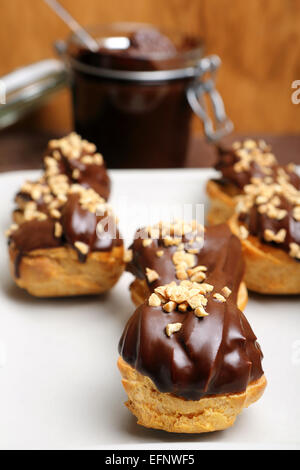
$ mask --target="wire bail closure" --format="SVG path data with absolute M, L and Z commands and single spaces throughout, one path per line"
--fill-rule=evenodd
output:
M 197 116 L 202 120 L 204 127 L 204 132 L 208 140 L 212 142 L 216 142 L 231 132 L 234 128 L 233 124 L 227 116 L 222 98 L 220 94 L 216 89 L 215 85 L 217 72 L 221 64 L 221 59 L 216 55 L 211 55 L 200 60 L 196 69 L 196 77 L 193 83 L 187 88 L 187 98 L 191 107 Z M 213 117 L 210 116 L 208 112 L 208 107 L 205 101 L 206 96 L 209 99 L 212 105 L 212 111 Z M 204 79 L 204 75 L 208 75 L 206 79 Z

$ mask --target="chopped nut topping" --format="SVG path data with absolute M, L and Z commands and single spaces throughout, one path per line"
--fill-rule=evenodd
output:
M 41 212 L 37 212 L 35 216 L 35 218 L 39 221 L 43 221 L 47 219 L 47 215 L 46 214 Z
M 124 262 L 126 263 L 130 263 L 132 261 L 133 257 L 133 252 L 130 248 L 130 250 L 125 250 L 124 257 Z
M 71 186 L 69 192 L 70 194 L 77 193 L 81 196 L 80 197 L 79 202 L 82 208 L 90 212 L 94 213 L 101 212 L 101 215 L 104 215 L 110 211 L 110 208 L 103 198 L 98 195 L 92 188 L 85 188 L 80 185 L 76 184 Z
M 188 248 L 187 251 L 189 254 L 197 254 L 199 253 L 199 249 L 197 248 Z
M 228 298 L 231 294 L 232 293 L 231 289 L 226 286 L 225 286 L 221 291 L 225 298 Z
M 200 271 L 190 276 L 191 281 L 194 282 L 199 282 L 199 283 L 206 279 L 206 274 L 204 272 Z
M 153 293 L 149 298 L 148 302 L 150 306 L 154 307 L 158 307 L 161 306 L 161 299 L 157 294 Z
M 52 176 L 48 178 L 47 177 L 47 182 L 52 193 L 56 196 L 66 195 L 69 189 L 69 185 L 68 178 L 66 175 L 62 174 L 57 174 L 59 175 Z
M 55 224 L 55 230 L 54 234 L 56 238 L 60 238 L 61 237 L 63 232 L 63 228 L 61 224 L 57 222 Z
M 296 165 L 293 163 L 289 163 L 287 166 L 288 171 L 293 172 L 295 172 L 296 168 Z
M 85 156 L 81 159 L 81 162 L 84 164 L 90 165 L 88 164 L 93 164 L 94 160 L 94 157 L 90 155 L 87 155 Z
M 190 268 L 194 266 L 195 266 L 196 260 L 195 256 L 192 254 L 187 253 L 184 251 L 176 251 L 173 256 L 173 262 L 175 265 L 176 266 L 185 264 L 186 268 Z
M 202 318 L 200 317 L 205 317 L 209 315 L 205 310 L 203 306 L 201 306 L 197 307 L 194 311 L 194 313 L 197 317 Z
M 95 145 L 81 138 L 80 136 L 73 132 L 69 135 L 61 139 L 54 140 L 50 141 L 48 146 L 52 156 L 56 160 L 60 160 L 62 155 L 69 160 L 81 160 L 83 164 L 88 164 L 103 165 L 103 157 L 99 153 L 95 153 L 97 149 Z
M 180 313 L 185 313 L 191 309 L 197 317 L 203 317 L 209 315 L 204 309 L 208 302 L 206 295 L 210 294 L 214 287 L 209 284 L 201 284 L 186 280 L 177 284 L 173 280 L 173 282 L 164 286 L 160 286 L 154 289 L 154 291 L 158 299 L 153 299 L 153 306 L 157 306 L 161 305 L 163 310 L 168 313 L 175 311 L 177 309 Z M 227 299 L 220 294 L 216 294 L 216 299 L 225 303 Z M 151 304 L 152 302 L 152 295 L 151 298 Z
M 182 325 L 182 323 L 172 323 L 174 324 L 169 324 L 167 325 L 165 330 L 168 337 L 171 337 L 171 335 L 177 332 L 181 329 Z
M 253 140 L 247 139 L 249 140 L 244 141 L 244 148 L 250 150 L 257 148 L 257 145 L 255 141 Z
M 94 156 L 93 163 L 97 165 L 102 165 L 104 160 L 103 161 L 103 156 L 101 154 L 97 153 Z
M 295 208 L 294 206 L 293 212 L 293 216 L 296 221 L 300 222 L 300 206 L 296 206 Z
M 75 248 L 77 248 L 79 252 L 83 254 L 84 255 L 88 254 L 89 250 L 89 246 L 86 244 L 82 242 L 78 241 L 77 240 L 74 244 Z
M 298 259 L 300 259 L 300 245 L 296 243 L 290 243 L 289 245 L 290 251 L 289 253 L 291 257 Z
M 200 292 L 203 293 L 209 293 L 213 291 L 214 287 L 214 286 L 207 283 L 203 283 L 198 287 L 200 288 Z
M 236 143 L 235 141 L 232 145 L 232 147 L 234 150 L 238 150 L 241 146 L 241 142 L 236 141 Z
M 166 286 L 166 290 L 165 293 L 169 299 L 177 303 L 181 303 L 185 301 L 186 300 L 186 296 L 182 287 L 177 285 L 178 284 Z
M 284 242 L 286 236 L 286 232 L 287 233 L 285 229 L 280 229 L 276 235 L 272 230 L 266 229 L 264 232 L 264 239 L 269 242 L 282 243 Z
M 92 165 L 92 164 L 101 166 L 102 164 L 103 166 L 103 156 L 99 154 L 95 154 L 93 155 L 87 155 L 82 157 L 81 160 L 82 163 L 88 165 Z
M 181 241 L 181 238 L 174 238 L 170 236 L 165 236 L 163 240 L 164 244 L 166 247 L 179 245 Z
M 168 313 L 169 313 L 173 312 L 176 308 L 177 306 L 176 302 L 172 301 L 170 301 L 166 303 L 163 306 L 163 310 Z
M 205 272 L 207 271 L 207 267 L 202 265 L 199 265 L 194 268 L 190 269 L 187 270 L 189 276 L 193 276 L 195 274 L 199 272 Z
M 222 302 L 220 303 L 226 302 L 226 298 L 222 295 L 218 293 L 214 293 L 216 294 L 213 294 L 213 296 L 217 301 Z
M 178 309 L 179 311 L 184 313 L 185 312 L 187 311 L 189 306 L 187 302 L 182 302 L 182 303 L 178 305 Z
M 251 163 L 257 163 L 262 169 L 262 170 L 267 169 L 267 173 L 270 167 L 276 163 L 276 159 L 274 155 L 270 152 L 270 148 L 263 141 L 259 141 L 258 143 L 253 140 L 247 139 L 243 143 L 235 142 L 232 147 L 235 152 L 236 158 L 237 156 L 239 160 L 233 166 L 234 170 L 238 173 L 245 171 L 249 171 Z
M 147 247 L 151 245 L 152 243 L 152 239 L 144 239 L 142 243 L 144 247 Z
M 182 280 L 186 280 L 188 279 L 188 275 L 186 269 L 182 266 L 179 265 L 177 269 L 176 270 L 176 276 L 179 280 L 184 281 Z
M 156 256 L 160 258 L 161 257 L 164 255 L 164 251 L 162 250 L 160 250 L 156 252 Z
M 251 184 L 246 185 L 244 188 L 245 195 L 239 196 L 236 211 L 244 216 L 239 218 L 245 223 L 245 220 L 249 220 L 253 209 L 257 210 L 258 214 L 262 215 L 278 222 L 283 221 L 290 213 L 296 221 L 300 221 L 300 191 L 290 182 L 290 172 L 292 168 L 276 166 L 272 173 L 272 175 L 263 179 L 257 178 L 251 178 Z M 283 244 L 287 238 L 287 228 L 280 228 L 280 224 L 277 223 L 273 225 L 276 227 L 277 233 L 272 229 L 272 225 L 265 229 L 263 235 L 263 239 L 267 242 L 274 242 L 279 244 Z M 245 229 L 240 227 L 241 231 Z M 283 227 L 286 227 L 286 222 Z M 263 221 L 264 219 L 257 219 Z M 241 239 L 243 237 L 241 232 Z M 285 245 L 283 248 L 286 249 Z
M 161 297 L 166 298 L 166 291 L 167 285 L 163 286 L 160 286 L 156 288 L 155 289 L 155 293 L 156 293 L 161 296 Z M 168 284 L 170 285 L 176 285 L 176 283 L 174 282 L 172 283 Z
M 24 220 L 27 221 L 35 220 L 42 221 L 47 219 L 47 215 L 37 210 L 37 205 L 34 201 L 30 201 L 25 204 L 25 205 L 23 213 Z
M 79 169 L 74 169 L 72 173 L 72 178 L 77 180 L 77 178 L 78 180 L 80 176 L 80 172 Z
M 52 209 L 50 212 L 51 217 L 56 218 L 54 219 L 58 219 L 62 216 L 61 215 L 60 211 L 56 209 Z
M 159 279 L 159 275 L 156 271 L 149 268 L 146 268 L 146 276 L 148 280 L 149 283 L 151 283 L 158 279 Z
M 187 301 L 189 305 L 193 310 L 196 309 L 196 308 L 206 304 L 207 303 L 207 299 L 201 294 L 198 294 L 191 297 L 192 296 L 190 296 Z
M 239 227 L 240 237 L 242 240 L 246 240 L 247 239 L 249 235 L 249 231 L 247 230 L 245 226 L 242 225 Z
M 62 160 L 61 159 L 61 155 L 59 151 L 55 150 L 52 152 L 52 154 L 54 159 L 58 161 Z

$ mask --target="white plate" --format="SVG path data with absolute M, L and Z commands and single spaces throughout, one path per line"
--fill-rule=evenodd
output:
M 127 273 L 107 296 L 58 300 L 40 300 L 33 298 L 15 286 L 9 276 L 5 237 L 1 235 L 0 270 L 1 281 L 0 302 L 0 441 L 1 448 L 138 448 L 173 448 L 177 449 L 234 448 L 299 448 L 300 440 L 300 317 L 299 298 L 269 297 L 251 295 L 246 314 L 259 340 L 265 355 L 264 366 L 269 385 L 262 399 L 247 410 L 237 419 L 235 426 L 225 431 L 203 435 L 174 435 L 137 426 L 135 420 L 122 404 L 126 398 L 116 366 L 118 341 L 126 321 L 134 310 L 128 294 L 128 286 L 132 277 Z M 138 202 L 173 203 L 197 203 L 205 201 L 204 187 L 206 179 L 214 173 L 207 170 L 182 170 L 152 171 L 112 171 L 113 188 L 112 204 L 118 206 L 123 197 L 127 205 Z M 1 201 L 0 216 L 1 233 L 9 226 L 13 196 L 25 179 L 35 179 L 38 173 L 33 171 L 0 174 Z M 144 213 L 130 219 L 130 232 L 143 222 Z M 128 217 L 121 210 L 120 223 L 124 230 L 128 225 Z

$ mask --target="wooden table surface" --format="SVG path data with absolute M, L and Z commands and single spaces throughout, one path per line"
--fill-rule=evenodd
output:
M 40 168 L 42 164 L 42 157 L 46 147 L 48 140 L 57 136 L 52 134 L 40 132 L 7 130 L 0 134 L 0 172 L 28 169 Z M 279 161 L 283 164 L 290 162 L 300 164 L 300 135 L 257 135 L 248 135 L 247 137 L 262 138 L 272 145 L 273 150 Z M 213 146 L 207 143 L 203 137 L 194 137 L 191 142 L 185 164 L 185 167 L 209 167 L 213 166 L 215 159 L 215 150 Z M 243 139 L 246 136 L 237 135 L 226 138 L 230 141 Z

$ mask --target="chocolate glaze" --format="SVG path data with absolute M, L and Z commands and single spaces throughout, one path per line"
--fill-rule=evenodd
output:
M 198 319 L 193 312 L 180 313 L 178 312 L 166 313 L 159 307 L 151 307 L 146 303 L 140 306 L 129 320 L 119 343 L 119 352 L 124 360 L 142 374 L 151 378 L 160 392 L 167 392 L 189 400 L 198 400 L 204 396 L 243 392 L 249 383 L 258 379 L 263 375 L 261 360 L 263 356 L 254 334 L 246 318 L 236 305 L 238 291 L 243 274 L 243 265 L 240 242 L 225 225 L 206 228 L 204 245 L 198 256 L 198 263 L 208 266 L 206 282 L 214 285 L 214 292 L 220 292 L 225 285 L 233 291 L 225 303 L 218 302 L 210 295 L 206 309 L 210 316 Z M 159 285 L 176 280 L 174 266 L 171 259 L 174 248 L 164 248 L 164 255 L 160 259 L 154 254 L 157 250 L 157 240 L 149 247 L 143 247 L 139 239 L 133 242 L 134 258 L 128 269 L 140 278 L 145 277 L 145 266 L 156 270 L 160 275 Z M 169 338 L 165 333 L 166 324 L 177 322 L 183 323 L 181 330 Z M 157 282 L 149 285 L 151 292 L 154 288 Z
M 293 206 L 283 195 L 279 197 L 281 202 L 278 208 L 287 210 L 287 214 L 282 220 L 278 220 L 259 213 L 257 204 L 253 206 L 248 213 L 241 213 L 238 218 L 241 222 L 245 223 L 251 234 L 258 237 L 263 243 L 270 244 L 287 252 L 291 251 L 289 247 L 290 243 L 295 243 L 300 244 L 300 223 L 293 218 Z M 234 166 L 239 160 L 235 150 L 231 147 L 219 147 L 219 159 L 215 167 L 222 172 L 222 178 L 215 181 L 221 185 L 225 185 L 232 184 L 238 189 L 238 193 L 242 193 L 245 186 L 251 183 L 252 178 L 263 179 L 267 177 L 271 178 L 275 181 L 280 177 L 280 173 L 283 169 L 288 177 L 288 182 L 299 191 L 300 189 L 300 176 L 288 166 L 280 166 L 274 158 L 274 163 L 269 168 L 271 173 L 267 175 L 263 171 L 261 166 L 257 162 L 251 161 L 249 170 L 240 172 L 235 171 Z M 279 243 L 267 242 L 264 238 L 264 232 L 268 229 L 276 233 L 281 229 L 286 229 L 286 236 L 283 243 Z M 271 149 L 268 146 L 263 153 L 268 153 Z
M 101 251 L 110 251 L 116 246 L 121 246 L 123 243 L 118 230 L 113 216 L 106 214 L 99 216 L 82 208 L 79 202 L 79 195 L 75 193 L 69 195 L 67 201 L 62 210 L 62 214 L 60 219 L 53 219 L 49 217 L 44 221 L 32 220 L 21 224 L 17 230 L 12 233 L 9 239 L 9 243 L 13 243 L 15 248 L 19 251 L 20 255 L 16 260 L 15 273 L 17 278 L 19 275 L 19 265 L 23 255 L 33 250 L 69 245 L 73 247 L 76 241 L 80 241 L 89 246 L 90 252 Z M 64 232 L 60 238 L 54 237 L 55 222 L 60 222 Z M 97 224 L 102 221 L 104 231 L 98 234 L 96 230 Z M 48 212 L 44 208 L 43 203 L 39 202 L 38 209 L 42 212 Z M 83 263 L 87 257 L 78 252 L 78 258 Z
M 50 141 L 44 157 L 45 172 L 37 182 L 27 182 L 16 196 L 15 200 L 17 205 L 15 212 L 15 221 L 22 221 L 18 228 L 12 231 L 9 237 L 9 241 L 18 252 L 15 262 L 15 271 L 17 278 L 19 274 L 19 266 L 23 255 L 33 250 L 69 245 L 76 249 L 80 261 L 84 262 L 87 256 L 75 247 L 75 242 L 81 242 L 88 246 L 89 252 L 100 251 L 111 251 L 114 246 L 119 246 L 123 243 L 117 228 L 115 219 L 109 208 L 104 203 L 110 192 L 110 182 L 102 156 L 98 153 L 95 145 L 81 139 L 81 137 L 73 133 L 63 139 Z M 103 207 L 104 213 L 100 215 L 95 214 L 98 205 Z M 85 206 L 81 199 L 81 192 L 87 196 Z M 46 220 L 40 220 L 44 213 L 47 217 Z M 23 222 L 31 217 L 30 221 Z M 61 236 L 54 236 L 59 234 L 61 230 Z M 101 224 L 102 230 L 98 231 Z M 56 223 L 60 224 L 57 228 Z
M 128 263 L 126 269 L 139 279 L 145 279 L 148 285 L 151 290 L 161 285 L 164 285 L 176 280 L 175 267 L 172 258 L 176 250 L 176 246 L 166 248 L 162 238 L 153 239 L 151 245 L 144 247 L 143 244 L 143 239 L 147 238 L 145 229 L 137 231 L 133 245 L 129 248 L 133 250 L 133 257 L 132 262 Z M 197 248 L 201 245 L 196 240 L 192 245 L 188 245 L 188 243 L 195 235 L 204 236 L 202 231 L 197 234 L 193 232 L 186 234 L 181 238 L 186 247 L 193 248 Z M 159 273 L 160 277 L 150 285 L 145 274 L 147 267 L 154 270 Z M 156 256 L 156 252 L 162 250 L 165 254 L 160 258 Z
M 74 184 L 78 183 L 87 188 L 92 188 L 98 194 L 106 200 L 108 200 L 111 187 L 110 179 L 107 173 L 105 163 L 101 165 L 83 163 L 80 157 L 77 159 L 67 159 L 60 150 L 61 149 L 48 149 L 45 155 L 52 156 L 55 151 L 58 151 L 61 157 L 58 163 L 59 167 L 59 172 L 67 176 L 70 184 Z M 80 177 L 75 180 L 72 176 L 74 170 L 80 170 Z M 91 152 L 84 152 L 84 155 L 95 155 Z
M 47 219 L 42 221 L 34 220 L 28 221 L 21 224 L 18 229 L 11 234 L 10 239 L 19 250 L 23 252 L 29 252 L 33 250 L 48 248 L 52 248 L 61 245 L 62 241 L 54 236 L 54 220 Z
M 122 245 L 122 240 L 113 217 L 112 215 L 105 214 L 102 216 L 97 216 L 96 214 L 83 209 L 79 202 L 79 194 L 70 194 L 68 200 L 62 211 L 62 216 L 61 221 L 63 228 L 63 232 L 67 243 L 73 246 L 76 241 L 80 241 L 86 244 L 90 247 L 90 251 L 110 251 L 113 247 Z M 97 234 L 96 228 L 98 223 L 103 221 L 102 225 L 104 230 L 101 234 Z M 109 227 L 110 232 L 106 231 Z
M 296 243 L 300 245 L 300 222 L 295 220 L 293 217 L 293 205 L 283 196 L 278 196 L 281 202 L 278 208 L 287 210 L 287 214 L 283 219 L 279 220 L 267 216 L 267 214 L 260 214 L 258 210 L 258 206 L 254 205 L 249 212 L 239 214 L 239 220 L 246 225 L 250 234 L 259 238 L 263 243 L 273 245 L 274 247 L 282 249 L 288 253 L 290 250 L 289 243 Z M 264 233 L 267 229 L 277 233 L 282 229 L 286 229 L 286 237 L 282 243 L 267 242 L 264 237 Z
M 216 170 L 221 171 L 222 175 L 221 179 L 217 180 L 218 183 L 222 185 L 230 183 L 236 186 L 241 190 L 243 190 L 244 186 L 251 183 L 251 178 L 265 178 L 267 175 L 262 171 L 262 167 L 256 162 L 250 162 L 250 170 L 238 172 L 234 170 L 234 165 L 239 161 L 239 157 L 236 155 L 236 151 L 231 147 L 218 147 L 218 160 L 215 166 Z M 291 184 L 298 189 L 300 189 L 300 177 L 295 172 L 290 170 L 287 166 L 281 166 L 276 162 L 269 168 L 273 171 L 270 176 L 275 178 L 280 168 L 284 169 L 289 176 Z M 267 150 L 263 153 L 268 153 Z

